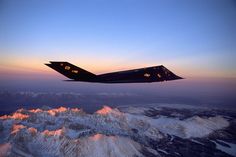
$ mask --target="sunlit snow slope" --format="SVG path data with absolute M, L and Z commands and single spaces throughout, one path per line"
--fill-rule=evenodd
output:
M 19 109 L 13 114 L 0 117 L 0 156 L 24 156 L 35 157 L 39 156 L 50 157 L 60 157 L 64 156 L 71 157 L 111 157 L 154 156 L 164 156 L 170 154 L 163 149 L 162 141 L 170 138 L 179 138 L 183 139 L 198 138 L 203 138 L 207 137 L 216 131 L 229 127 L 230 123 L 228 119 L 223 116 L 218 115 L 206 116 L 201 116 L 195 115 L 185 118 L 181 118 L 177 116 L 168 116 L 159 114 L 154 116 L 149 116 L 145 113 L 150 113 L 150 109 L 146 108 L 131 108 L 121 110 L 105 106 L 93 114 L 88 114 L 77 108 L 66 108 L 62 107 L 54 109 L 41 109 L 29 110 Z M 176 156 L 181 153 L 176 150 Z M 161 110 L 155 109 L 156 112 Z

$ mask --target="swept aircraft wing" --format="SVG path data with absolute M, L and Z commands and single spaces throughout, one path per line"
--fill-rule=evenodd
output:
M 46 65 L 60 73 L 70 79 L 69 81 L 77 81 L 88 82 L 109 83 L 136 83 L 155 82 L 168 81 L 172 80 L 183 79 L 182 78 L 176 75 L 162 65 L 158 66 L 148 67 L 137 69 L 122 71 L 108 73 L 97 75 L 94 74 L 83 69 L 72 64 L 67 62 L 51 61 L 50 62 L 50 63 Z

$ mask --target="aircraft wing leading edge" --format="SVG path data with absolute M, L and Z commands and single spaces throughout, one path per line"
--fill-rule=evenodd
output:
M 46 65 L 60 73 L 70 79 L 72 79 L 67 81 L 79 81 L 88 82 L 109 83 L 134 83 L 155 82 L 168 81 L 173 80 L 182 79 L 182 78 L 176 75 L 162 65 L 144 68 L 130 70 L 122 71 L 115 72 L 97 75 L 94 74 L 67 62 L 51 61 L 50 62 L 49 64 L 44 64 Z

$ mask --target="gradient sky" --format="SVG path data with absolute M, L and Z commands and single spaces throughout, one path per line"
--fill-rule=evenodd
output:
M 171 0 L 99 0 L 63 1 L 57 0 L 53 1 L 15 0 L 0 0 L 0 76 L 7 78 L 32 78 L 37 79 L 39 76 L 44 77 L 55 75 L 60 76 L 43 64 L 51 60 L 55 60 L 68 61 L 88 70 L 95 73 L 100 73 L 133 68 L 138 68 L 143 66 L 164 65 L 178 75 L 186 78 L 193 77 L 236 78 L 236 0 L 200 0 L 196 1 L 192 0 L 181 1 Z

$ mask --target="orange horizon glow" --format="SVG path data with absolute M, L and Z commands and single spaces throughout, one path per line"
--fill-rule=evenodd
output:
M 113 62 L 113 60 L 105 60 L 100 58 L 96 59 L 84 59 L 76 60 L 78 59 L 65 60 L 77 66 L 82 68 L 95 74 L 99 74 L 113 72 L 140 68 L 152 66 L 163 65 L 168 69 L 177 75 L 186 78 L 205 78 L 209 77 L 224 78 L 236 78 L 236 72 L 231 70 L 225 71 L 217 71 L 209 69 L 202 69 L 201 67 L 193 65 L 189 66 L 186 62 L 179 62 L 173 63 L 175 62 L 170 60 L 163 63 L 155 64 L 154 62 L 150 62 L 146 64 L 140 63 L 135 62 L 131 64 L 122 63 L 122 61 Z M 37 59 L 21 58 L 14 58 L 10 60 L 6 59 L 1 61 L 0 66 L 0 73 L 2 76 L 11 78 L 14 77 L 20 77 L 24 78 L 24 76 L 30 77 L 34 75 L 40 78 L 58 77 L 62 77 L 62 75 L 51 69 L 44 64 L 49 62 L 42 58 Z
M 43 65 L 44 66 L 32 67 L 12 67 L 0 66 L 0 74 L 2 77 L 9 78 L 7 77 L 12 78 L 12 77 L 19 78 L 17 77 L 23 78 L 27 76 L 27 78 L 31 78 L 30 77 L 34 78 L 34 74 L 35 75 L 40 78 L 60 78 L 64 77 L 64 76 L 53 70 Z M 213 71 L 209 72 L 198 72 L 198 70 L 194 73 L 192 69 L 188 68 L 183 69 L 177 68 L 176 69 L 166 66 L 168 69 L 177 75 L 182 77 L 185 78 L 236 78 L 236 77 L 233 72 L 232 74 L 230 71 L 226 73 L 227 72 L 217 72 Z M 103 67 L 91 68 L 82 68 L 84 69 L 98 75 L 99 74 L 128 70 L 140 68 L 145 67 L 149 67 L 147 66 L 129 66 L 125 67 L 115 66 L 114 67 L 108 66 L 108 68 Z

